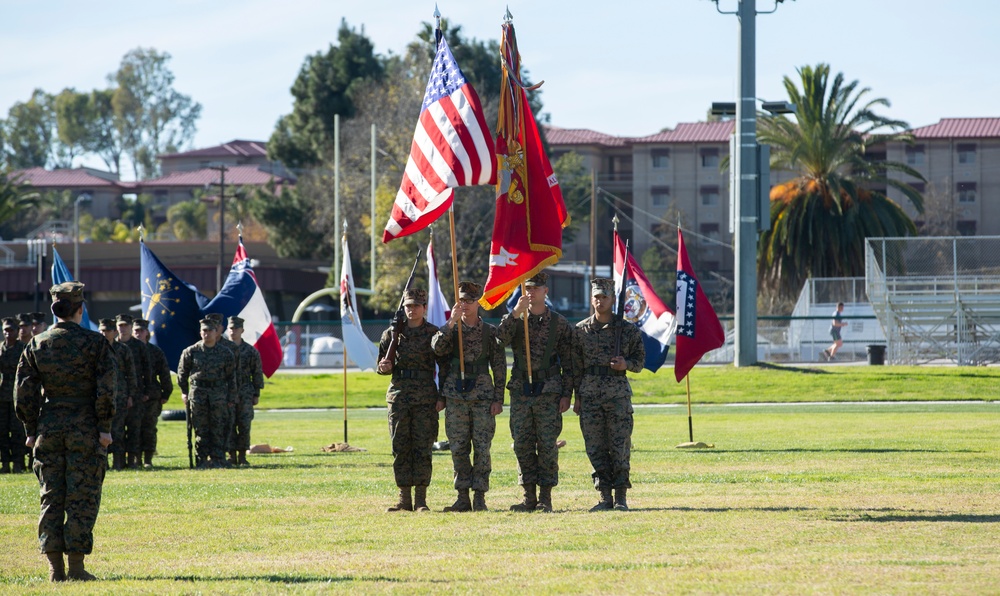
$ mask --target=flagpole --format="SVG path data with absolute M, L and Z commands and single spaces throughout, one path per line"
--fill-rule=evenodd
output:
M 452 204 L 448 211 L 449 215 L 451 250 L 452 258 L 453 284 L 455 300 L 456 305 L 460 302 L 458 290 L 458 276 L 455 227 L 454 216 L 454 198 Z M 466 374 L 465 369 L 463 339 L 463 331 L 462 329 L 463 321 L 461 317 L 456 326 L 458 333 L 458 355 L 460 370 L 461 389 L 465 391 L 465 378 Z
M 693 426 L 691 402 L 690 378 L 688 374 L 685 378 L 686 383 L 687 403 L 688 422 L 689 430 L 689 441 L 693 443 Z
M 348 358 L 346 342 L 342 341 L 342 355 L 343 377 L 343 413 L 344 441 L 345 445 L 349 444 L 348 437 L 348 427 L 347 410 L 348 394 L 347 371 L 347 358 Z M 343 242 L 346 243 L 347 239 L 347 222 L 345 217 L 343 224 Z M 342 288 L 342 291 L 350 291 L 346 288 Z
M 528 386 L 533 392 L 533 379 L 531 358 L 529 336 L 529 331 L 528 318 L 530 314 L 530 305 L 527 310 L 523 313 L 523 323 L 526 359 L 526 367 Z M 521 287 L 521 296 L 527 296 L 526 287 L 522 280 Z

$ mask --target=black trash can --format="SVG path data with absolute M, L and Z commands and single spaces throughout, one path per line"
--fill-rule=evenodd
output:
M 867 346 L 868 365 L 884 365 L 885 361 L 886 345 L 872 344 Z

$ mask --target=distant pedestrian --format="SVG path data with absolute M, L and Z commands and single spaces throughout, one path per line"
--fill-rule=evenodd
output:
M 38 525 L 40 550 L 48 557 L 51 581 L 97 579 L 84 569 L 84 558 L 93 550 L 93 530 L 99 510 L 107 462 L 107 447 L 112 443 L 111 426 L 115 408 L 114 398 L 116 365 L 109 343 L 99 334 L 81 327 L 84 299 L 82 282 L 67 282 L 51 287 L 52 307 L 57 323 L 31 340 L 22 355 L 17 369 L 15 409 L 26 430 L 26 445 L 34 450 L 33 468 L 40 484 L 41 510 Z M 63 552 L 68 556 L 68 574 L 63 561 Z
M 836 310 L 833 314 L 833 317 L 829 331 L 834 343 L 828 348 L 823 351 L 824 357 L 829 361 L 835 360 L 836 353 L 843 345 L 841 334 L 841 329 L 847 326 L 848 322 L 842 320 L 843 312 L 845 306 L 843 302 L 838 302 Z

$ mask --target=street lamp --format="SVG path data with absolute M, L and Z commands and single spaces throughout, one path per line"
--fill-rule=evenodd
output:
M 79 262 L 79 240 L 80 236 L 79 223 L 79 207 L 81 202 L 89 202 L 93 199 L 90 194 L 85 193 L 80 195 L 75 199 L 74 204 L 74 280 L 80 281 Z

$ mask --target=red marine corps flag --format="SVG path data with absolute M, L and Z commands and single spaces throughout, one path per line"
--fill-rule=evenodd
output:
M 499 167 L 495 221 L 491 245 L 488 277 L 480 303 L 489 310 L 503 303 L 522 281 L 558 261 L 562 253 L 562 228 L 569 224 L 569 218 L 558 183 L 546 154 L 525 92 L 537 87 L 526 88 L 519 78 L 520 61 L 513 27 L 509 13 L 502 27 L 501 57 L 503 73 L 496 143 L 496 151 Z
M 402 181 L 383 235 L 383 242 L 412 234 L 425 228 L 447 211 L 453 203 L 453 188 L 496 183 L 496 161 L 489 131 L 478 96 L 459 68 L 439 28 L 436 32 L 437 49 Z
M 715 312 L 703 291 L 695 275 L 688 256 L 681 231 L 678 227 L 678 253 L 676 307 L 677 328 L 676 332 L 675 377 L 679 383 L 703 356 L 707 352 L 722 347 L 725 343 L 725 332 Z

